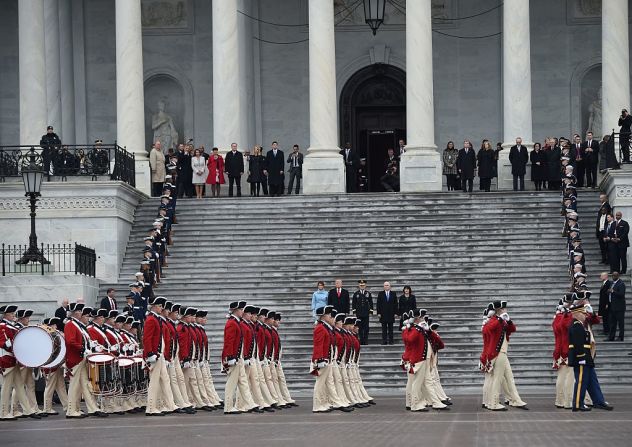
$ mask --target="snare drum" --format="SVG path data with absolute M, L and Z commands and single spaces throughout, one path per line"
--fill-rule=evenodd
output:
M 17 333 L 13 341 L 13 352 L 17 362 L 26 367 L 37 368 L 48 364 L 56 359 L 60 354 L 62 347 L 65 348 L 65 344 L 63 338 L 59 332 L 53 329 L 48 330 L 38 326 L 30 326 L 20 329 Z
M 142 357 L 134 357 L 134 367 L 136 387 L 136 392 L 141 393 L 146 392 L 148 388 L 149 379 L 147 370 L 145 367 L 145 363 Z
M 117 361 L 120 380 L 121 381 L 122 395 L 130 395 L 134 393 L 136 389 L 135 376 L 136 376 L 135 363 L 135 359 L 131 357 L 119 357 Z
M 86 357 L 86 362 L 88 369 L 88 380 L 91 391 L 94 395 L 103 396 L 108 396 L 113 395 L 118 391 L 117 384 L 117 379 L 116 358 L 112 355 L 105 353 L 98 353 L 96 354 L 91 354 Z

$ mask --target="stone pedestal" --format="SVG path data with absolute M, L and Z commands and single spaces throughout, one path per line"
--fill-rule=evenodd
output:
M 401 156 L 400 167 L 400 192 L 442 191 L 442 162 L 439 154 L 435 148 L 410 148 L 407 145 L 405 154 Z
M 318 0 L 309 0 L 309 100 L 310 122 L 310 144 L 303 165 L 303 190 L 304 194 L 339 193 L 345 192 L 345 173 L 343 159 L 339 152 L 337 141 L 338 137 L 335 53 L 334 18 L 333 2 L 322 2 Z
M 96 275 L 99 279 L 109 282 L 117 282 L 119 270 L 122 264 L 136 208 L 147 196 L 123 182 L 111 181 L 102 181 L 92 182 L 87 177 L 84 181 L 47 182 L 42 185 L 42 196 L 38 202 L 36 227 L 39 243 L 77 243 L 95 249 L 97 257 Z M 0 226 L 2 233 L 0 241 L 9 244 L 27 244 L 30 231 L 29 203 L 25 197 L 22 181 L 15 181 L 0 184 Z

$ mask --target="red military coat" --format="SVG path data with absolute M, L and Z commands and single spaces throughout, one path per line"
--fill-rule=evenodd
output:
M 487 361 L 491 361 L 497 357 L 506 336 L 508 343 L 511 334 L 518 330 L 512 321 L 507 322 L 498 316 L 492 316 L 483 329 L 487 331 L 487 336 L 489 337 L 484 355 Z
M 203 326 L 198 324 L 196 328 L 199 334 L 200 346 L 199 359 L 203 361 L 209 359 L 208 353 L 209 345 L 208 336 L 206 335 L 206 331 Z
M 192 360 L 193 348 L 193 342 L 190 325 L 184 323 L 180 323 L 177 328 L 178 335 L 179 349 L 179 354 L 178 354 L 180 362 L 188 362 Z
M 353 360 L 356 362 L 358 361 L 361 347 L 359 336 L 356 334 L 352 334 L 352 338 L 354 354 Z
M 145 359 L 154 354 L 158 356 L 162 353 L 162 322 L 159 316 L 155 312 L 150 312 L 145 320 L 143 330 L 143 356 Z
M 104 329 L 95 325 L 96 324 L 90 324 L 87 329 L 90 339 L 96 341 L 97 343 L 105 348 L 109 348 L 110 344 Z
M 405 362 L 409 362 L 410 356 L 410 337 L 409 339 L 412 329 L 413 331 L 412 327 L 406 328 L 405 326 L 402 331 L 402 340 L 404 344 L 404 352 L 402 355 L 402 360 Z
M 72 368 L 81 362 L 84 357 L 85 352 L 88 348 L 89 338 L 89 334 L 85 327 L 73 318 L 64 325 L 64 334 L 66 349 L 66 364 L 67 368 Z
M 227 320 L 224 331 L 224 342 L 221 356 L 223 364 L 224 363 L 229 360 L 236 360 L 240 357 L 242 348 L 243 338 L 242 332 L 239 321 L 237 318 L 231 315 Z
M 256 341 L 254 331 L 250 323 L 249 323 L 241 319 L 240 323 L 243 339 L 243 357 L 247 360 L 252 358 Z
M 0 323 L 0 348 L 4 351 L 2 356 L 0 356 L 0 368 L 8 368 L 12 367 L 16 365 L 16 360 L 12 352 L 13 346 L 9 347 L 5 344 L 10 339 L 11 346 L 19 328 L 16 327 L 10 322 L 6 320 L 2 320 Z
M 337 355 L 336 360 L 340 362 L 341 361 L 343 360 L 343 357 L 345 353 L 346 343 L 345 335 L 343 331 L 340 329 L 336 329 L 335 331 L 336 335 L 336 339 L 335 340 L 337 351 Z
M 275 327 L 271 327 L 270 331 L 272 339 L 273 351 L 273 358 L 275 361 L 279 361 L 280 355 L 280 351 L 281 347 L 280 342 L 280 337 L 278 332 Z
M 422 361 L 426 360 L 427 355 L 428 351 L 428 347 L 426 333 L 423 328 L 413 325 L 410 332 L 408 336 L 409 348 L 409 357 L 408 361 L 413 365 Z
M 430 330 L 426 332 L 430 343 L 435 354 L 440 350 L 445 348 L 445 345 L 443 341 L 437 332 L 433 330 Z
M 255 335 L 257 346 L 257 352 L 259 360 L 264 360 L 266 356 L 266 335 L 267 331 L 262 323 L 257 323 L 255 331 Z
M 163 319 L 162 324 L 162 330 L 164 345 L 163 350 L 164 356 L 166 361 L 172 361 L 176 348 L 177 340 L 177 336 L 175 328 L 167 319 Z
M 116 350 L 111 353 L 115 355 L 118 355 L 122 347 L 121 340 L 120 336 L 118 332 L 114 327 L 104 326 L 106 336 L 111 347 L 118 346 Z
M 331 332 L 324 322 L 320 322 L 314 327 L 313 334 L 313 346 L 312 361 L 316 363 L 324 361 L 329 361 L 331 357 L 331 348 L 332 344 L 331 339 Z

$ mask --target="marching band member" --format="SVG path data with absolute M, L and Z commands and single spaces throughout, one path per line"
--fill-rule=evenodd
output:
M 195 347 L 192 365 L 193 372 L 195 375 L 199 394 L 204 404 L 204 409 L 211 412 L 219 406 L 219 399 L 215 400 L 208 394 L 205 385 L 201 367 L 203 363 L 203 357 L 205 349 L 206 331 L 197 323 L 198 319 L 198 315 L 202 315 L 204 311 L 196 309 L 192 317 L 190 324 Z
M 256 308 L 250 305 L 246 305 L 243 311 L 243 315 L 241 321 L 239 322 L 243 339 L 243 348 L 242 352 L 244 364 L 244 368 L 253 400 L 260 410 L 267 411 L 273 411 L 268 404 L 264 402 L 260 387 L 258 386 L 256 366 L 253 359 L 255 352 L 256 341 L 254 328 L 251 322 L 252 315 L 255 313 Z M 237 402 L 237 409 L 244 412 L 245 402 L 238 395 Z
M 255 329 L 257 356 L 258 379 L 262 395 L 267 403 L 274 409 L 280 408 L 278 405 L 278 400 L 273 386 L 271 387 L 268 386 L 267 377 L 271 377 L 269 370 L 269 365 L 267 351 L 267 337 L 269 335 L 264 323 L 265 317 L 269 310 L 265 308 L 260 308 L 256 315 L 253 315 L 253 319 L 256 323 Z
M 277 370 L 279 341 L 278 334 L 273 330 L 274 321 L 276 313 L 273 311 L 269 311 L 266 316 L 265 320 L 264 320 L 269 337 L 266 339 L 268 343 L 267 349 L 269 357 L 269 369 L 271 382 L 268 383 L 274 388 L 277 398 L 279 407 L 288 408 L 288 402 L 285 400 L 280 388 L 279 380 Z
M 42 418 L 30 408 L 23 381 L 13 353 L 13 341 L 19 329 L 15 322 L 15 312 L 18 310 L 16 305 L 4 305 L 0 307 L 3 317 L 0 321 L 0 370 L 2 373 L 3 381 L 0 393 L 0 420 L 15 420 L 16 418 L 12 409 L 12 395 L 14 390 L 17 401 L 25 411 L 23 415 L 38 419 Z
M 219 408 L 223 407 L 223 403 L 216 390 L 215 389 L 210 368 L 210 350 L 208 337 L 204 326 L 207 322 L 207 316 L 208 312 L 205 310 L 201 310 L 196 313 L 196 320 L 202 339 L 202 350 L 199 368 L 201 372 L 204 386 L 204 388 L 212 406 Z
M 172 314 L 178 314 L 173 309 L 174 303 L 170 301 L 166 301 L 161 314 L 164 322 L 163 328 L 168 332 L 168 337 L 164 337 L 170 341 L 165 343 L 165 358 L 167 361 L 167 368 L 174 404 L 177 407 L 175 413 L 188 413 L 193 414 L 194 410 L 188 401 L 184 397 L 177 379 L 176 364 L 179 364 L 178 351 L 178 341 L 175 323 L 170 318 Z
M 50 415 L 58 415 L 59 413 L 54 410 L 52 406 L 53 396 L 56 391 L 65 413 L 67 411 L 68 397 L 64 377 L 64 367 L 63 363 L 51 370 L 42 369 L 44 373 L 46 383 L 43 398 L 44 403 L 43 412 Z M 56 330 L 57 325 L 61 321 L 56 316 L 52 318 L 47 318 L 43 320 L 43 326 L 50 330 Z
M 334 319 L 334 325 L 335 343 L 332 367 L 332 373 L 336 392 L 340 400 L 347 406 L 355 405 L 355 403 L 349 395 L 344 383 L 343 377 L 340 369 L 344 368 L 343 361 L 346 351 L 346 342 L 342 329 L 343 323 L 347 315 L 342 313 L 337 313 Z
M 401 358 L 400 365 L 406 374 L 407 376 L 407 381 L 405 389 L 405 406 L 406 410 L 411 410 L 412 391 L 413 375 L 409 373 L 410 369 L 410 360 L 411 348 L 410 337 L 412 329 L 412 325 L 413 319 L 411 315 L 412 311 L 404 313 L 403 317 L 402 335 L 402 339 L 404 346 L 404 351 Z
M 179 408 L 181 413 L 194 414 L 196 411 L 191 402 L 187 391 L 179 355 L 180 349 L 180 343 L 178 329 L 181 305 L 177 303 L 173 303 L 170 307 L 167 317 L 167 322 L 171 331 L 174 342 L 173 347 L 171 367 L 169 370 L 172 389 L 174 396 L 174 402 Z
M 282 397 L 277 394 L 277 390 L 274 383 L 271 371 L 273 359 L 273 341 L 270 326 L 265 322 L 269 320 L 267 317 L 270 311 L 266 308 L 262 308 L 259 313 L 258 320 L 261 325 L 261 338 L 263 341 L 263 345 L 261 348 L 263 360 L 262 367 L 266 387 L 274 402 L 272 405 L 273 408 L 284 408 L 284 403 Z
M 341 360 L 342 364 L 340 371 L 343 381 L 345 390 L 349 398 L 353 403 L 356 408 L 361 408 L 369 406 L 368 402 L 362 397 L 357 386 L 353 379 L 351 371 L 352 363 L 355 348 L 354 343 L 354 336 L 351 330 L 356 319 L 353 317 L 345 317 L 342 329 L 342 335 L 344 338 L 345 348 L 345 352 Z
M 319 413 L 328 412 L 337 409 L 347 413 L 354 409 L 347 406 L 341 401 L 336 392 L 332 372 L 332 365 L 334 351 L 335 339 L 333 326 L 335 323 L 332 314 L 335 310 L 330 304 L 316 309 L 316 314 L 318 321 L 313 330 L 313 348 L 310 373 L 316 376 L 313 398 L 313 413 Z
M 247 412 L 262 412 L 253 401 L 249 388 L 247 379 L 245 374 L 242 351 L 243 351 L 243 335 L 240 322 L 247 303 L 243 301 L 229 303 L 229 313 L 224 331 L 224 341 L 223 350 L 221 355 L 223 370 L 227 375 L 227 381 L 225 387 L 224 414 L 238 414 L 243 412 L 237 408 L 237 392 L 238 390 L 244 402 L 243 407 Z
M 280 338 L 278 331 L 282 317 L 281 313 L 275 311 L 272 329 L 276 335 L 277 343 L 276 360 L 276 367 L 279 386 L 281 393 L 288 406 L 293 407 L 299 406 L 295 401 L 291 398 L 285 377 L 283 369 L 281 362 L 282 348 Z
M 568 335 L 570 326 L 573 320 L 572 316 L 568 309 L 569 304 L 572 300 L 572 293 L 567 293 L 562 300 L 560 300 L 556 309 L 556 313 L 552 323 L 552 327 L 555 340 L 555 348 L 553 354 L 553 367 L 557 372 L 556 389 L 555 406 L 558 408 L 572 409 L 572 391 L 573 381 L 572 370 L 568 365 Z
M 437 331 L 439 327 L 439 323 L 433 322 L 430 317 L 428 320 L 428 326 L 430 349 L 430 360 L 429 364 L 430 372 L 430 377 L 435 393 L 441 402 L 446 405 L 452 405 L 451 399 L 446 395 L 441 383 L 438 368 L 438 351 L 445 348 L 445 346 Z
M 80 405 L 82 396 L 86 404 L 88 416 L 107 417 L 107 414 L 99 410 L 95 398 L 90 389 L 88 382 L 88 372 L 85 357 L 91 352 L 91 348 L 98 346 L 96 340 L 91 340 L 87 326 L 92 309 L 81 303 L 71 303 L 69 307 L 70 317 L 64 328 L 64 333 L 66 348 L 66 367 L 70 377 L 68 393 L 68 404 L 66 418 L 82 418 L 86 416 L 81 410 Z
M 504 382 L 506 386 L 505 394 L 510 406 L 524 410 L 528 410 L 527 404 L 521 399 L 516 388 L 513 376 L 507 355 L 509 339 L 510 335 L 516 331 L 516 327 L 506 311 L 507 301 L 495 301 L 493 304 L 495 315 L 491 317 L 485 326 L 489 330 L 488 334 L 490 342 L 487 357 L 494 367 L 491 371 L 491 384 L 489 390 L 489 401 L 486 408 L 495 412 L 504 408 L 499 401 L 500 392 Z
M 368 404 L 375 405 L 373 398 L 368 394 L 364 386 L 359 370 L 359 360 L 361 347 L 360 332 L 363 323 L 358 318 L 354 318 L 354 322 L 351 329 L 354 336 L 353 340 L 354 346 L 354 356 L 352 360 L 352 366 L 351 371 L 360 395 Z
M 35 384 L 34 375 L 40 376 L 39 368 L 35 368 L 20 366 L 19 370 L 22 382 L 26 389 L 26 395 L 30 409 L 25 408 L 20 404 L 22 408 L 22 414 L 24 414 L 33 412 L 42 416 L 48 416 L 47 414 L 43 414 L 37 405 L 37 401 L 35 393 Z M 30 323 L 30 318 L 34 311 L 30 309 L 19 309 L 16 313 L 17 321 L 15 324 L 18 330 L 25 327 L 28 327 Z M 14 409 L 17 403 L 14 398 L 13 403 Z
M 166 301 L 165 297 L 155 297 L 151 302 L 151 309 L 145 320 L 143 335 L 143 356 L 148 366 L 150 372 L 149 385 L 147 397 L 146 416 L 161 416 L 165 414 L 160 409 L 158 405 L 162 393 L 166 396 L 166 405 L 173 404 L 173 397 L 171 391 L 170 383 L 163 347 L 165 342 L 164 339 L 163 320 L 160 314 Z
M 197 381 L 197 377 L 193 368 L 193 364 L 195 356 L 195 343 L 192 325 L 193 318 L 196 313 L 197 309 L 191 307 L 187 307 L 181 313 L 181 319 L 180 323 L 177 327 L 178 331 L 179 347 L 178 355 L 189 400 L 195 409 L 211 410 L 202 399 Z

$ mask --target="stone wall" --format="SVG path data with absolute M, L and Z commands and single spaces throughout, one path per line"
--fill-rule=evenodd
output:
M 38 204 L 36 228 L 39 243 L 77 243 L 95 249 L 97 257 L 96 275 L 98 279 L 110 282 L 117 280 L 134 217 L 136 207 L 146 196 L 124 183 L 109 181 L 100 182 L 77 181 L 73 182 L 46 182 L 42 188 L 42 196 Z M 8 244 L 27 244 L 30 231 L 29 202 L 24 196 L 24 188 L 21 181 L 0 183 L 0 226 L 1 242 Z

